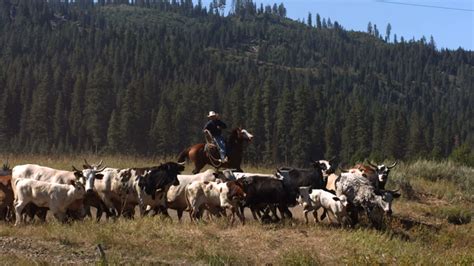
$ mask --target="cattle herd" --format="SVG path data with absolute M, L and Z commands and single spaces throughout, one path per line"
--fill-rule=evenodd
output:
M 236 214 L 243 225 L 245 223 L 244 208 L 249 208 L 254 219 L 264 223 L 294 218 L 290 208 L 300 204 L 303 208 L 305 220 L 308 224 L 307 213 L 312 212 L 315 222 L 327 218 L 329 222 L 343 226 L 352 226 L 358 223 L 359 214 L 366 214 L 371 224 L 378 226 L 384 215 L 391 215 L 391 206 L 393 199 L 401 196 L 398 192 L 385 189 L 390 169 L 396 165 L 359 164 L 347 170 L 341 170 L 337 175 L 333 160 L 323 160 L 313 161 L 311 167 L 307 169 L 284 167 L 277 169 L 274 174 L 245 173 L 228 170 L 221 171 L 210 169 L 200 173 L 189 175 L 182 175 L 184 163 L 169 162 L 146 168 L 127 168 L 123 169 L 104 167 L 102 162 L 91 164 L 84 160 L 83 170 L 79 170 L 73 166 L 71 171 L 58 170 L 43 166 L 32 164 L 18 165 L 12 168 L 6 163 L 0 173 L 0 219 L 18 225 L 31 222 L 36 219 L 45 222 L 48 209 L 57 220 L 64 222 L 92 217 L 91 209 L 96 208 L 95 220 L 99 221 L 104 214 L 107 220 L 119 217 L 134 218 L 137 206 L 141 216 L 159 214 L 169 217 L 168 210 L 175 210 L 180 221 L 184 212 L 188 212 L 192 221 L 230 215 L 230 224 L 234 223 Z M 319 220 L 317 213 L 318 208 L 324 210 Z

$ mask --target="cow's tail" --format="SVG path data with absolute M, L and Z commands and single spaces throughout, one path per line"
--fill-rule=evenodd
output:
M 189 155 L 190 147 L 187 148 L 180 153 L 178 157 L 178 163 L 182 163 L 186 161 L 186 158 L 189 158 Z

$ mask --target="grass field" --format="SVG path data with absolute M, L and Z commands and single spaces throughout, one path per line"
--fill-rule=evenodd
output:
M 192 225 L 187 218 L 181 223 L 158 217 L 151 217 L 96 223 L 92 221 L 77 222 L 70 225 L 60 224 L 52 220 L 45 224 L 37 224 L 15 227 L 10 224 L 0 224 L 0 260 L 2 264 L 42 264 L 77 263 L 98 264 L 102 263 L 151 264 L 208 264 L 212 265 L 243 264 L 313 265 L 318 264 L 440 264 L 453 264 L 470 265 L 474 264 L 474 227 L 473 222 L 461 225 L 449 223 L 461 218 L 471 218 L 474 208 L 473 187 L 474 169 L 458 166 L 448 162 L 419 161 L 397 166 L 391 173 L 389 188 L 401 188 L 403 196 L 393 204 L 394 216 L 387 224 L 387 228 L 379 231 L 363 226 L 352 229 L 343 229 L 325 224 L 303 224 L 299 207 L 292 210 L 297 219 L 280 224 L 262 225 L 252 220 L 250 215 L 246 215 L 248 222 L 244 227 L 237 223 L 231 227 L 225 219 Z M 72 163 L 79 167 L 82 163 L 83 156 L 74 157 L 66 156 L 51 157 L 43 156 L 27 156 L 17 157 L 9 156 L 11 165 L 35 163 L 61 169 L 70 169 Z M 110 167 L 123 167 L 153 165 L 162 160 L 155 158 L 123 157 L 105 156 L 104 163 Z M 244 166 L 246 171 L 271 172 L 274 169 L 259 169 Z M 100 255 L 97 245 L 104 248 L 105 258 Z M 89 155 L 90 162 L 100 159 Z M 187 173 L 193 168 L 187 167 Z

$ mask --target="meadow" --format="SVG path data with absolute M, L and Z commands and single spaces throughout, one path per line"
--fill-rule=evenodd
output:
M 45 224 L 33 224 L 17 227 L 6 223 L 0 224 L 0 260 L 2 264 L 52 264 L 69 263 L 102 264 L 178 264 L 237 265 L 274 264 L 279 265 L 354 264 L 423 264 L 449 264 L 472 265 L 474 261 L 474 225 L 470 221 L 474 208 L 474 169 L 457 165 L 449 161 L 437 162 L 421 160 L 407 163 L 401 163 L 393 169 L 389 178 L 388 188 L 400 188 L 402 197 L 394 202 L 392 219 L 386 219 L 387 226 L 381 230 L 372 229 L 364 223 L 352 229 L 345 229 L 324 223 L 318 224 L 304 224 L 300 207 L 291 209 L 296 219 L 276 224 L 263 225 L 255 221 L 246 212 L 247 224 L 243 226 L 238 223 L 231 227 L 225 218 L 193 224 L 187 218 L 181 223 L 160 217 L 137 218 L 133 220 L 119 219 L 115 221 L 97 223 L 90 220 L 68 224 L 61 224 L 51 219 Z M 35 163 L 61 169 L 71 169 L 71 164 L 81 167 L 84 156 L 18 156 L 8 155 L 11 166 L 27 163 Z M 87 156 L 89 163 L 103 158 L 105 165 L 112 167 L 124 167 L 153 165 L 166 159 L 123 156 Z M 271 173 L 274 169 L 244 166 L 246 171 Z M 186 172 L 190 172 L 192 166 L 187 166 Z M 104 250 L 101 254 L 98 245 Z

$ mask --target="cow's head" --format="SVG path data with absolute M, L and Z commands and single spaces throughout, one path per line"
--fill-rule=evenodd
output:
M 235 202 L 239 202 L 244 201 L 246 197 L 246 193 L 244 192 L 244 188 L 242 184 L 236 181 L 229 181 L 225 183 L 225 184 L 227 188 L 227 198 L 232 201 Z M 221 193 L 223 192 L 223 188 L 221 187 L 220 191 Z
M 387 183 L 389 173 L 392 168 L 396 166 L 398 162 L 396 160 L 392 165 L 388 166 L 381 164 L 382 165 L 375 164 L 369 161 L 370 162 L 368 162 L 371 167 L 373 167 L 377 174 L 379 182 L 385 183 L 386 181 Z
M 144 190 L 148 195 L 151 195 L 153 200 L 155 199 L 156 191 L 159 190 L 166 190 L 169 186 L 173 185 L 175 186 L 179 185 L 179 181 L 177 177 L 184 169 L 184 165 L 179 163 L 172 162 L 168 162 L 157 167 L 154 167 L 144 173 L 144 175 L 139 178 L 139 184 L 140 188 Z
M 12 173 L 12 169 L 10 168 L 10 164 L 8 162 L 8 158 L 7 161 L 4 163 L 3 163 L 0 175 L 11 175 Z
M 389 190 L 380 190 L 375 197 L 376 205 L 377 205 L 382 208 L 384 212 L 388 215 L 392 215 L 392 203 L 394 199 L 400 197 L 401 194 L 397 190 L 393 191 Z
M 307 186 L 303 187 L 299 187 L 299 195 L 297 200 L 299 204 L 300 204 L 304 207 L 302 208 L 307 208 L 312 206 L 310 196 L 311 191 L 311 187 L 310 186 Z
M 335 157 L 334 157 L 329 160 L 311 160 L 314 168 L 319 169 L 321 170 L 324 176 L 327 176 L 335 172 L 336 168 L 335 163 Z
M 346 208 L 348 204 L 348 200 L 346 196 L 345 195 L 341 195 L 337 197 L 333 197 L 333 200 L 338 201 L 341 203 L 344 208 Z
M 85 196 L 86 192 L 84 185 L 81 182 L 71 181 L 70 186 L 71 184 L 74 188 L 73 195 L 74 198 L 79 199 L 83 198 Z
M 8 186 L 11 181 L 12 169 L 11 169 L 7 159 L 6 163 L 4 163 L 1 170 L 0 171 L 0 183 L 4 185 L 4 186 Z
M 103 178 L 103 174 L 99 173 L 102 172 L 106 167 L 107 166 L 102 166 L 103 161 L 101 160 L 98 164 L 94 164 L 92 165 L 87 162 L 88 161 L 84 159 L 85 164 L 83 166 L 84 170 L 79 170 L 74 166 L 72 166 L 74 174 L 80 183 L 85 184 L 85 189 L 87 193 L 91 193 L 93 191 L 95 179 L 101 179 Z

